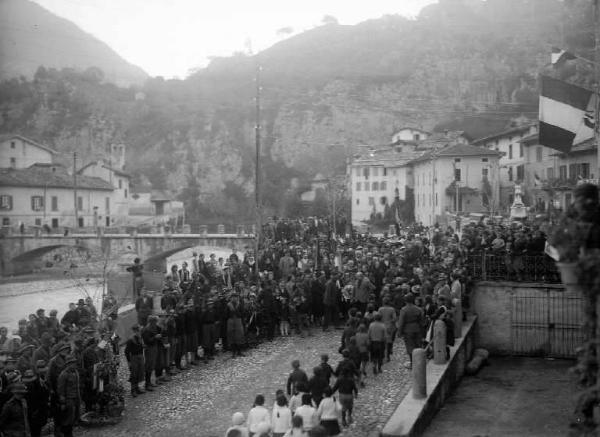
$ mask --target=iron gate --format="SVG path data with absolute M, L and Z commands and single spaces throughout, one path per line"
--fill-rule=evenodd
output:
M 521 288 L 512 295 L 511 320 L 511 336 L 513 353 L 520 355 L 530 355 L 567 358 L 575 357 L 575 350 L 581 346 L 584 340 L 583 327 L 584 320 L 583 309 L 583 299 L 578 293 L 553 289 L 535 288 L 525 289 Z

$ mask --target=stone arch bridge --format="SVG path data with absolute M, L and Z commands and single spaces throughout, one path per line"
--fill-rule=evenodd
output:
M 64 236 L 56 234 L 46 235 L 21 235 L 4 236 L 0 238 L 0 272 L 3 276 L 31 271 L 44 255 L 60 248 L 72 248 L 83 252 L 99 253 L 107 257 L 116 257 L 126 253 L 135 253 L 143 260 L 149 258 L 159 259 L 190 248 L 200 246 L 226 248 L 238 251 L 242 251 L 253 247 L 255 241 L 253 235 L 221 234 L 78 234 Z

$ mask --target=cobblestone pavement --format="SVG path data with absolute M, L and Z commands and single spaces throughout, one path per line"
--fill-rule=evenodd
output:
M 90 437 L 101 436 L 166 436 L 223 437 L 234 412 L 241 411 L 246 415 L 251 407 L 255 394 L 265 394 L 267 407 L 273 406 L 275 390 L 284 389 L 292 359 L 300 359 L 302 367 L 310 374 L 312 368 L 319 363 L 320 353 L 330 354 L 330 364 L 335 367 L 340 356 L 337 351 L 342 330 L 325 332 L 318 330 L 313 336 L 278 338 L 247 351 L 244 358 L 231 359 L 229 354 L 220 354 L 215 360 L 174 376 L 172 381 L 134 399 L 127 394 L 125 416 L 120 424 L 110 427 L 80 430 L 76 433 Z M 369 372 L 365 388 L 361 390 L 355 404 L 354 423 L 342 433 L 342 437 L 366 437 L 377 434 L 409 388 L 410 373 L 403 365 L 406 356 L 401 342 L 397 341 L 395 353 L 390 363 L 385 363 L 382 375 L 374 376 Z

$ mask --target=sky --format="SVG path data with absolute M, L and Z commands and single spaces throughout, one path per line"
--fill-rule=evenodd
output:
M 437 0 L 217 0 L 33 0 L 53 13 L 73 22 L 85 31 L 105 42 L 126 60 L 141 67 L 152 76 L 175 77 L 184 78 L 191 69 L 205 66 L 211 56 L 228 56 L 237 51 L 260 51 L 283 39 L 278 30 L 289 27 L 296 33 L 318 26 L 325 15 L 336 17 L 340 24 L 353 24 L 387 14 L 398 14 L 410 17 L 416 16 L 422 7 Z

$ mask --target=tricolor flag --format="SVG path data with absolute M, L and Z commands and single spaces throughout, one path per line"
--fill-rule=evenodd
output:
M 556 47 L 552 47 L 551 57 L 551 61 L 552 65 L 557 66 L 562 64 L 567 61 L 576 59 L 577 56 L 565 50 Z
M 541 76 L 541 90 L 539 102 L 539 138 L 540 144 L 560 151 L 564 153 L 569 152 L 573 145 L 594 137 L 593 120 L 589 116 L 594 113 L 597 99 L 597 95 L 591 91 L 550 77 Z

